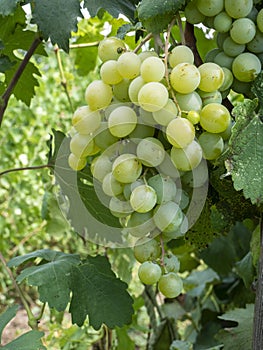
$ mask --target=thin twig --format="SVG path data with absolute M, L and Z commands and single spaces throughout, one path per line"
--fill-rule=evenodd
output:
M 3 94 L 0 98 L 0 127 L 2 122 L 4 114 L 8 104 L 8 102 L 12 93 L 25 69 L 30 59 L 34 53 L 38 46 L 42 41 L 41 37 L 38 34 L 37 36 L 32 43 L 24 58 L 18 68 L 9 84 L 7 88 Z
M 141 41 L 138 45 L 133 51 L 135 53 L 137 53 L 143 45 L 153 37 L 153 35 L 154 34 L 150 33 L 148 34 L 147 34 L 145 38 L 141 40 Z
M 0 178 L 3 175 L 13 172 L 28 170 L 34 170 L 46 168 L 50 168 L 54 167 L 50 164 L 46 164 L 44 165 L 34 166 L 22 167 L 14 168 L 6 170 L 2 172 L 0 172 Z
M 95 47 L 99 45 L 99 41 L 97 41 L 95 42 L 88 43 L 72 44 L 68 47 L 71 49 L 85 48 L 90 47 Z

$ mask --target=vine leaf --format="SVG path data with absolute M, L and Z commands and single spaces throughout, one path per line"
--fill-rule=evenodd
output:
M 14 13 L 16 8 L 17 3 L 21 1 L 22 0 L 0 0 L 0 15 L 5 16 L 9 15 Z
M 89 316 L 89 322 L 95 329 L 99 329 L 104 322 L 110 329 L 116 326 L 121 326 L 125 324 L 129 324 L 132 320 L 133 308 L 132 306 L 133 300 L 126 290 L 128 285 L 115 276 L 106 257 L 100 256 L 95 257 L 90 257 L 81 265 L 74 267 L 73 271 L 71 288 L 73 293 L 70 309 L 72 316 L 72 321 L 81 327 L 87 315 Z
M 185 3 L 185 0 L 168 0 L 164 1 L 154 0 L 142 0 L 138 7 L 138 17 L 149 33 L 150 32 L 155 33 L 159 33 L 166 29 L 168 25 L 171 21 L 175 15 L 182 7 Z
M 5 350 L 46 350 L 46 348 L 42 343 L 41 339 L 44 335 L 44 332 L 41 332 L 36 330 L 32 330 L 20 336 L 0 349 Z
M 262 168 L 263 160 L 263 124 L 259 116 L 254 111 L 257 105 L 255 101 L 246 100 L 241 104 L 234 108 L 233 113 L 236 117 L 236 122 L 233 128 L 233 132 L 229 142 L 229 154 L 228 158 L 229 166 L 233 181 L 236 191 L 243 190 L 244 197 L 251 200 L 252 204 L 260 205 L 263 201 L 262 193 L 263 194 Z
M 0 318 L 0 345 L 1 343 L 2 333 L 7 324 L 14 318 L 20 306 L 15 304 L 7 308 L 7 309 L 5 312 L 1 313 Z
M 29 260 L 36 258 L 41 258 L 45 263 L 38 265 L 25 268 L 17 278 L 17 280 L 20 284 L 23 280 L 27 279 L 29 284 L 38 287 L 41 302 L 48 302 L 49 306 L 55 308 L 59 311 L 64 311 L 70 300 L 70 281 L 73 265 L 80 263 L 80 259 L 78 255 L 74 254 L 67 254 L 46 249 L 43 250 L 41 250 L 11 259 L 8 264 L 9 267 L 17 266 Z
M 35 5 L 33 9 L 33 18 L 34 22 L 38 25 L 39 30 L 41 31 L 44 38 L 46 41 L 50 38 L 52 43 L 57 45 L 65 51 L 69 53 L 69 39 L 71 36 L 71 32 L 77 32 L 77 18 L 82 16 L 80 9 L 80 5 L 78 0 L 69 0 L 65 1 L 61 0 L 55 0 L 51 1 L 47 0 L 35 0 Z
M 254 304 L 248 304 L 245 309 L 237 308 L 233 310 L 227 312 L 221 316 L 218 317 L 223 320 L 230 321 L 238 323 L 238 326 L 234 327 L 229 327 L 219 331 L 216 337 L 220 342 L 224 344 L 224 350 L 237 350 L 241 349 L 252 350 L 252 336 L 253 322 Z
M 92 17 L 96 16 L 101 9 L 103 9 L 110 13 L 112 16 L 117 18 L 120 13 L 126 16 L 131 22 L 135 22 L 135 13 L 136 7 L 135 7 L 139 2 L 139 0 L 84 0 L 84 7 L 86 7 Z
M 259 109 L 260 107 L 259 113 L 261 116 L 262 118 L 263 114 L 263 75 L 262 70 L 261 72 L 257 77 L 255 81 L 254 81 L 251 89 L 252 91 L 257 97 L 259 101 Z

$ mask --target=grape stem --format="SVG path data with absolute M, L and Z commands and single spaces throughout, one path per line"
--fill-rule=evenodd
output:
M 154 34 L 150 33 L 146 35 L 144 39 L 141 40 L 141 41 L 133 51 L 135 53 L 137 53 L 143 45 L 153 37 L 153 35 Z
M 71 49 L 85 48 L 90 47 L 95 47 L 99 45 L 99 41 L 95 41 L 97 42 L 84 43 L 76 44 L 72 44 L 68 47 Z
M 54 167 L 50 164 L 46 164 L 44 165 L 34 166 L 22 167 L 14 168 L 5 170 L 5 171 L 0 172 L 0 178 L 3 175 L 13 172 L 28 170 L 34 170 L 46 168 L 50 168 Z

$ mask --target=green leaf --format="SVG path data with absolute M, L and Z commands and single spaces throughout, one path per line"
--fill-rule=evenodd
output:
M 192 297 L 196 297 L 199 298 L 203 295 L 202 294 L 205 289 L 207 284 L 214 284 L 218 283 L 220 279 L 217 273 L 213 270 L 210 268 L 208 268 L 202 271 L 192 271 L 188 277 L 184 279 L 184 287 L 188 292 L 187 294 Z
M 8 56 L 4 55 L 2 56 L 0 56 L 0 72 L 3 73 L 9 69 L 13 66 L 13 62 L 11 62 L 10 58 Z
M 139 2 L 139 0 L 84 0 L 84 7 L 86 7 L 92 17 L 96 16 L 101 9 L 103 9 L 110 13 L 112 16 L 117 18 L 120 14 L 122 14 L 129 18 L 131 22 L 135 22 L 135 13 L 136 7 L 135 7 Z
M 116 333 L 118 341 L 118 345 L 116 350 L 124 350 L 122 349 L 129 350 L 134 350 L 135 348 L 135 344 L 133 340 L 129 337 L 128 332 L 128 328 L 126 327 L 118 328 L 117 326 L 116 331 Z
M 17 3 L 21 1 L 22 0 L 0 0 L 0 15 L 5 16 L 9 15 L 14 13 L 16 8 Z
M 72 315 L 72 322 L 79 326 L 83 325 L 87 315 L 89 316 L 89 323 L 95 329 L 99 329 L 104 322 L 109 328 L 113 328 L 117 326 L 121 327 L 126 324 L 128 324 L 132 321 L 133 307 L 132 308 L 133 300 L 126 290 L 128 285 L 116 277 L 106 257 L 100 256 L 90 257 L 81 265 L 73 267 L 73 271 L 71 288 L 73 293 L 70 307 L 70 311 Z
M 70 291 L 71 275 L 73 266 L 79 264 L 80 260 L 78 254 L 67 254 L 60 252 L 45 249 L 14 258 L 9 261 L 8 266 L 17 266 L 33 258 L 40 258 L 44 260 L 40 265 L 25 268 L 17 278 L 17 282 L 21 283 L 24 279 L 28 279 L 28 284 L 33 285 L 38 287 L 39 297 L 42 302 L 47 302 L 50 307 L 54 307 L 59 311 L 64 311 L 70 300 Z
M 227 312 L 221 316 L 219 316 L 220 319 L 230 321 L 237 322 L 239 326 L 224 329 L 220 331 L 216 337 L 218 340 L 224 344 L 224 350 L 239 350 L 241 349 L 252 350 L 252 336 L 253 324 L 254 304 L 248 304 L 245 309 L 238 308 L 231 310 Z
M 1 348 L 3 350 L 46 350 L 46 348 L 42 343 L 41 339 L 44 335 L 44 332 L 41 332 L 36 330 L 32 330 L 18 337 L 18 338 L 11 342 Z
M 259 101 L 260 112 L 259 110 L 259 112 L 262 117 L 263 113 L 263 73 L 261 70 L 261 72 L 257 77 L 253 83 L 251 88 L 252 92 L 256 95 Z
M 238 274 L 243 280 L 246 287 L 247 288 L 249 289 L 255 278 L 255 270 L 253 264 L 253 260 L 251 252 L 248 252 L 241 261 L 237 262 L 236 265 L 236 270 Z
M 9 307 L 8 308 L 8 309 L 2 313 L 1 312 L 0 319 L 0 345 L 1 343 L 2 333 L 7 324 L 14 318 L 19 308 L 19 305 L 13 305 Z
M 35 0 L 34 4 L 33 13 L 33 21 L 37 24 L 39 29 L 42 33 L 45 40 L 51 39 L 52 44 L 56 44 L 65 51 L 68 52 L 69 50 L 69 40 L 72 31 L 77 31 L 77 21 L 78 17 L 82 17 L 80 10 L 80 5 L 78 0 L 51 0 L 53 1 L 45 0 Z
M 166 29 L 168 25 L 177 13 L 182 7 L 185 3 L 185 0 L 166 0 L 162 1 L 156 0 L 142 0 L 138 7 L 138 17 L 147 30 L 148 32 L 159 33 Z
M 192 350 L 194 345 L 189 342 L 177 340 L 176 341 L 172 341 L 174 342 L 172 343 L 169 350 Z

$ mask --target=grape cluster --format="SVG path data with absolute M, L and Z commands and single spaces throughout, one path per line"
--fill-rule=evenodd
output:
M 176 297 L 182 291 L 182 281 L 178 274 L 179 266 L 178 259 L 174 256 L 161 252 L 160 245 L 172 239 L 180 237 L 188 230 L 188 221 L 185 213 L 188 205 L 191 188 L 201 186 L 207 182 L 206 163 L 205 159 L 213 161 L 220 155 L 224 147 L 223 139 L 228 137 L 231 120 L 229 111 L 221 103 L 219 89 L 225 82 L 225 75 L 223 70 L 218 64 L 207 62 L 196 68 L 192 51 L 187 47 L 182 45 L 176 46 L 169 54 L 167 66 L 155 52 L 147 51 L 137 54 L 127 50 L 122 41 L 116 38 L 111 38 L 103 40 L 99 47 L 99 56 L 102 62 L 100 69 L 100 79 L 91 82 L 85 92 L 86 105 L 78 108 L 72 117 L 73 130 L 68 161 L 71 168 L 78 171 L 84 168 L 88 162 L 101 199 L 110 210 L 113 216 L 119 218 L 124 234 L 133 237 L 136 242 L 134 248 L 135 257 L 140 262 L 139 277 L 144 284 L 158 283 L 160 291 L 167 297 Z M 189 190 L 182 189 L 182 182 L 189 184 Z M 195 180 L 191 176 L 193 169 L 196 175 Z
M 256 77 L 262 69 L 263 57 L 263 8 L 258 11 L 254 4 L 258 1 L 248 0 L 192 0 L 186 5 L 185 14 L 187 21 L 193 24 L 202 23 L 216 31 L 218 48 L 208 52 L 206 56 L 206 61 L 215 62 L 223 68 L 226 78 L 225 83 L 220 89 L 224 98 L 228 95 L 230 88 L 238 93 L 242 93 L 249 96 L 251 95 L 250 87 L 251 83 Z

